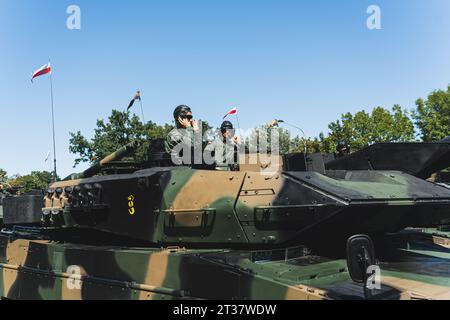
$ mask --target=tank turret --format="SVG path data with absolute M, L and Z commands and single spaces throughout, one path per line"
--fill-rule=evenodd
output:
M 325 164 L 327 170 L 395 170 L 404 172 L 423 179 L 427 179 L 433 174 L 449 167 L 450 163 L 450 137 L 438 142 L 430 143 L 385 143 L 375 144 L 366 148 L 346 156 L 328 161 Z

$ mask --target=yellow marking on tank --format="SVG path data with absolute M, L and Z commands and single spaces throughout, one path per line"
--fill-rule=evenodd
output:
M 135 202 L 135 197 L 132 195 L 131 194 L 128 198 L 128 212 L 131 216 L 135 215 L 136 211 L 134 207 L 135 205 L 134 200 Z

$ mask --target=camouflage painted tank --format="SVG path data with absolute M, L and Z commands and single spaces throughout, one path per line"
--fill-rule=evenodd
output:
M 374 171 L 326 170 L 323 158 L 317 157 L 310 161 L 303 154 L 285 155 L 276 171 L 270 174 L 261 174 L 260 169 L 267 164 L 241 165 L 241 171 L 228 172 L 180 167 L 163 166 L 164 161 L 152 161 L 137 167 L 108 165 L 109 160 L 116 160 L 132 151 L 134 146 L 127 146 L 82 174 L 51 185 L 44 199 L 44 207 L 35 222 L 43 221 L 43 225 L 27 226 L 19 219 L 13 220 L 17 211 L 6 212 L 11 218 L 9 228 L 0 235 L 0 288 L 3 297 L 11 299 L 342 299 L 450 299 L 450 250 L 434 242 L 432 238 L 420 233 L 401 231 L 407 227 L 433 227 L 441 225 L 450 218 L 450 190 L 400 171 Z M 375 285 L 368 291 L 366 268 L 376 266 L 370 278 Z M 371 237 L 350 238 L 360 233 Z
M 447 169 L 450 167 L 450 136 L 438 142 L 428 143 L 403 143 L 381 144 L 374 145 L 346 157 L 337 159 L 330 158 L 325 164 L 326 168 L 330 170 L 395 170 L 402 171 L 436 184 L 445 188 L 450 189 L 450 174 Z M 445 247 L 450 248 L 450 220 L 447 219 L 442 226 L 435 228 L 418 228 L 414 231 L 425 233 L 431 236 L 437 244 Z

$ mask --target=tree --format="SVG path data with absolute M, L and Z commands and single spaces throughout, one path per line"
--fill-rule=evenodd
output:
M 130 117 L 130 113 L 114 110 L 106 123 L 104 120 L 97 120 L 97 127 L 94 131 L 94 137 L 90 140 L 84 137 L 80 131 L 74 133 L 70 133 L 71 136 L 69 148 L 70 152 L 79 156 L 75 161 L 75 166 L 81 163 L 94 163 L 98 161 L 117 150 L 121 147 L 133 141 L 139 142 L 140 146 L 132 156 L 128 159 L 139 162 L 145 159 L 148 146 L 147 141 L 151 138 L 164 138 L 174 127 L 167 124 L 160 126 L 152 122 L 148 122 L 145 126 L 136 115 Z
M 376 143 L 382 143 L 405 142 L 413 141 L 415 137 L 414 125 L 407 111 L 402 109 L 399 105 L 395 105 L 391 111 L 380 107 L 375 108 L 370 114 L 363 110 L 354 115 L 350 113 L 343 114 L 340 120 L 333 122 L 329 125 L 330 133 L 327 137 L 322 133 L 319 138 L 320 142 L 319 149 L 324 152 L 334 152 L 338 142 L 341 140 L 346 140 L 354 151 L 356 151 Z
M 261 126 L 253 130 L 246 142 L 248 146 L 250 151 L 259 151 L 263 152 L 263 147 L 267 148 L 266 152 L 272 152 L 272 147 L 278 147 L 278 152 L 282 155 L 288 153 L 293 149 L 297 148 L 297 139 L 291 139 L 290 132 L 283 128 L 269 128 L 266 126 Z M 276 135 L 278 136 L 278 145 L 272 145 L 272 137 Z M 272 132 L 273 129 L 276 132 Z
M 0 184 L 6 184 L 8 180 L 7 172 L 5 170 L 1 169 L 0 170 Z
M 291 141 L 291 152 L 299 152 L 304 153 L 306 150 L 306 153 L 310 154 L 322 152 L 324 149 L 322 141 L 318 138 L 301 138 L 297 136 Z
M 21 192 L 25 193 L 29 192 L 33 190 L 45 190 L 53 180 L 53 174 L 49 172 L 45 171 L 39 172 L 41 171 L 32 171 L 29 175 L 21 176 L 17 175 L 13 177 L 9 180 L 9 185 L 14 188 L 20 188 Z
M 425 142 L 429 142 L 438 141 L 450 135 L 450 84 L 446 90 L 438 90 L 431 93 L 424 102 L 424 100 L 420 98 L 416 101 L 416 109 L 413 116 L 415 123 L 420 130 L 422 140 Z

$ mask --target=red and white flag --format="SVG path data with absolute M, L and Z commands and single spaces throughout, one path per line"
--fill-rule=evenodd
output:
M 237 114 L 238 110 L 237 112 L 237 108 L 234 108 L 230 110 L 223 118 L 224 120 L 227 116 L 231 115 L 233 115 Z
M 43 66 L 37 70 L 32 74 L 32 78 L 31 80 L 33 83 L 33 79 L 40 76 L 51 73 L 51 68 L 50 61 L 49 63 Z

